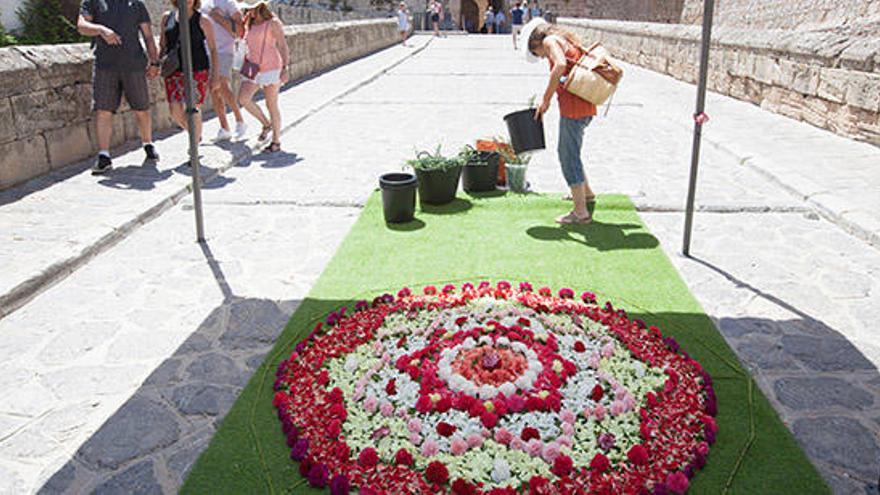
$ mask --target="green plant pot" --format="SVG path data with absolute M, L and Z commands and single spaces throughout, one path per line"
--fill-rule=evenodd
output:
M 513 192 L 522 193 L 527 192 L 526 172 L 527 166 L 518 164 L 506 164 L 507 176 L 507 182 L 509 190 Z
M 479 152 L 480 160 L 485 163 L 478 162 L 468 163 L 463 169 L 462 182 L 464 190 L 468 192 L 485 192 L 494 191 L 496 187 L 500 154 L 493 152 Z
M 416 174 L 418 181 L 419 200 L 424 203 L 434 205 L 440 205 L 450 203 L 455 198 L 462 169 L 461 165 L 451 168 L 440 170 L 416 170 Z

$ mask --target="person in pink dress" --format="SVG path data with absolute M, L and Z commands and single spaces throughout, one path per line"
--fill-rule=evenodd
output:
M 247 77 L 242 69 L 242 80 L 239 92 L 239 103 L 263 125 L 259 138 L 261 142 L 267 140 L 271 131 L 272 141 L 264 150 L 267 154 L 280 151 L 281 116 L 278 99 L 281 86 L 289 81 L 288 69 L 289 61 L 288 48 L 281 21 L 271 12 L 266 2 L 260 2 L 246 9 L 243 21 L 244 37 L 248 48 L 246 60 L 258 66 L 258 72 L 252 77 Z M 253 100 L 256 92 L 263 89 L 269 119 Z

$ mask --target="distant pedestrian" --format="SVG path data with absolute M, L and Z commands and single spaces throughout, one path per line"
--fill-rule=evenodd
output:
M 589 202 L 595 204 L 595 195 L 591 189 L 585 173 L 581 156 L 584 131 L 596 114 L 596 106 L 565 90 L 561 84 L 560 79 L 567 75 L 583 54 L 582 44 L 576 35 L 554 24 L 549 24 L 542 19 L 534 19 L 523 28 L 523 47 L 527 60 L 534 62 L 542 58 L 547 59 L 550 66 L 550 77 L 540 105 L 536 110 L 534 118 L 539 119 L 548 111 L 554 92 L 557 96 L 561 115 L 558 146 L 558 155 L 564 178 L 570 188 L 574 206 L 572 211 L 556 219 L 557 223 L 565 225 L 590 223 L 592 219 Z
M 191 54 L 195 94 L 193 95 L 196 108 L 200 108 L 204 102 L 208 88 L 214 89 L 219 82 L 217 64 L 210 64 L 218 58 L 212 23 L 199 12 L 201 0 L 170 0 L 175 9 L 164 13 L 162 20 L 162 31 L 160 37 L 160 47 L 163 54 L 176 50 L 178 59 L 182 63 L 179 16 L 180 3 L 185 1 L 188 14 L 191 43 Z M 172 118 L 183 130 L 189 126 L 184 106 L 186 79 L 181 66 L 176 71 L 164 78 L 167 100 Z M 201 140 L 202 120 L 200 112 L 196 112 L 194 116 L 195 134 L 197 142 Z
M 443 11 L 443 7 L 442 3 L 438 0 L 432 0 L 432 1 L 429 7 L 429 11 L 434 32 L 435 38 L 440 36 L 439 28 L 440 30 L 440 22 L 442 17 Z
M 484 25 L 487 30 L 487 33 L 491 34 L 494 33 L 494 28 L 495 16 L 494 12 L 493 7 L 489 6 L 486 11 L 485 16 Z
M 129 0 L 125 2 L 110 2 L 103 0 L 83 0 L 77 22 L 77 29 L 80 34 L 92 37 L 92 45 L 95 57 L 92 81 L 93 89 L 93 109 L 96 114 L 96 138 L 98 146 L 98 155 L 91 173 L 95 175 L 102 174 L 112 169 L 112 162 L 109 152 L 113 127 L 112 119 L 120 104 L 123 95 L 134 112 L 146 159 L 152 161 L 158 160 L 159 156 L 152 143 L 152 128 L 149 92 L 147 78 L 155 78 L 159 72 L 159 53 L 152 33 L 150 16 L 142 0 Z M 149 58 L 144 53 L 140 38 L 142 36 Z
M 407 47 L 406 40 L 410 27 L 410 15 L 406 3 L 401 1 L 397 13 L 398 30 L 400 35 L 402 45 Z
M 515 7 L 511 11 L 511 16 L 512 34 L 514 49 L 517 50 L 517 38 L 521 33 L 524 23 L 525 9 L 521 7 L 521 2 L 516 2 Z
M 239 95 L 239 103 L 263 125 L 258 141 L 265 142 L 271 131 L 272 141 L 263 151 L 269 153 L 280 151 L 281 116 L 278 99 L 281 85 L 286 83 L 289 78 L 288 72 L 289 58 L 288 48 L 281 21 L 271 12 L 266 2 L 262 1 L 245 10 L 243 27 L 248 48 L 246 66 L 248 62 L 258 65 L 258 71 L 252 78 L 246 77 L 244 67 Z M 262 88 L 270 118 L 266 117 L 260 108 L 253 100 L 254 95 Z
M 238 27 L 242 21 L 242 16 L 234 0 L 203 0 L 201 11 L 211 21 L 214 33 L 218 58 L 210 62 L 217 67 L 218 79 L 215 90 L 211 91 L 212 105 L 220 123 L 220 128 L 215 139 L 218 141 L 227 140 L 231 138 L 240 139 L 245 135 L 247 129 L 236 96 L 233 92 L 230 84 L 237 46 L 242 42 L 237 39 Z M 236 123 L 234 135 L 231 131 L 226 113 L 228 107 L 232 110 Z
M 499 9 L 495 15 L 494 24 L 495 22 L 495 33 L 503 34 L 505 32 L 503 31 L 506 21 L 506 17 L 503 10 Z
M 542 18 L 542 11 L 539 6 L 538 0 L 534 0 L 528 8 L 529 12 L 529 20 L 537 19 Z

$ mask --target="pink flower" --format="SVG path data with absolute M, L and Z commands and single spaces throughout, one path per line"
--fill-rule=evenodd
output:
M 428 439 L 422 444 L 421 449 L 421 453 L 423 457 L 431 457 L 435 455 L 439 452 L 439 446 L 436 441 L 432 440 L 433 439 Z
M 410 433 L 420 433 L 422 428 L 422 424 L 420 418 L 414 418 L 409 420 L 407 424 L 407 428 Z
M 570 448 L 574 445 L 573 444 L 572 436 L 565 435 L 558 438 L 557 441 L 561 446 L 563 445 Z
M 511 440 L 512 440 L 513 436 L 511 432 L 505 428 L 499 428 L 495 433 L 494 437 L 495 441 L 501 444 L 506 445 L 510 444 Z
M 625 412 L 626 408 L 623 402 L 616 399 L 612 404 L 610 408 L 610 412 L 612 416 L 617 416 Z
M 522 396 L 518 395 L 512 395 L 506 399 L 506 404 L 508 409 L 512 412 L 516 413 L 520 412 L 524 409 L 526 405 L 526 401 Z
M 464 440 L 459 437 L 455 437 L 450 444 L 450 448 L 453 455 L 460 455 L 466 452 L 468 448 L 468 443 Z
M 366 411 L 370 413 L 374 413 L 378 406 L 378 399 L 372 395 L 368 395 L 364 402 L 363 406 Z
M 593 414 L 597 422 L 601 422 L 604 418 L 606 412 L 604 407 L 602 404 L 598 404 L 596 408 L 594 409 Z
M 526 446 L 527 453 L 533 457 L 539 457 L 543 450 L 543 445 L 541 441 L 536 439 L 531 439 Z
M 572 411 L 565 409 L 560 414 L 560 418 L 562 422 L 570 425 L 575 423 L 576 415 Z
M 554 443 L 550 443 L 543 447 L 542 453 L 542 457 L 546 462 L 551 463 L 560 455 L 560 448 L 558 444 Z
M 411 433 L 409 438 L 410 442 L 414 445 L 418 445 L 422 442 L 422 438 L 420 434 L 416 433 Z
M 574 432 L 574 428 L 572 424 L 568 423 L 564 423 L 561 425 L 561 429 L 564 435 L 569 436 L 573 436 Z
M 380 411 L 383 416 L 388 417 L 392 416 L 394 412 L 394 408 L 392 404 L 388 401 L 386 400 L 387 401 L 383 401 L 380 407 Z
M 602 357 L 609 358 L 613 355 L 615 350 L 615 346 L 614 342 L 610 342 L 603 346 L 601 350 Z
M 474 448 L 478 447 L 482 445 L 484 440 L 482 435 L 476 434 L 472 434 L 467 437 L 467 443 L 470 448 Z

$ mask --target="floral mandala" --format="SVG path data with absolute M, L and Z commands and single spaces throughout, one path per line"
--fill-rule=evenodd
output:
M 685 493 L 693 473 L 704 466 L 716 433 L 716 402 L 709 375 L 671 338 L 609 305 L 597 306 L 594 294 L 584 293 L 577 302 L 571 289 L 561 289 L 556 297 L 548 287 L 534 292 L 527 282 L 514 289 L 506 282 L 425 288 L 423 295 L 414 295 L 409 289 L 358 303 L 352 315 L 344 308 L 327 316 L 278 368 L 274 400 L 292 458 L 311 485 L 330 488 L 332 494 L 454 493 L 458 494 L 645 493 L 650 494 Z

